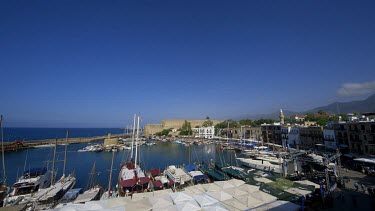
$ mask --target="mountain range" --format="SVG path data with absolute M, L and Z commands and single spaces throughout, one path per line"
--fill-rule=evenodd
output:
M 347 102 L 335 102 L 328 105 L 314 108 L 309 110 L 296 112 L 294 111 L 287 110 L 283 110 L 284 116 L 289 118 L 290 117 L 297 114 L 302 115 L 308 113 L 316 113 L 321 110 L 327 113 L 334 114 L 344 114 L 357 112 L 358 113 L 371 112 L 375 112 L 375 94 L 370 95 L 367 99 Z M 275 113 L 264 114 L 250 115 L 245 115 L 239 118 L 240 119 L 248 118 L 253 119 L 259 119 L 263 118 L 278 119 L 280 114 L 279 112 L 275 112 Z

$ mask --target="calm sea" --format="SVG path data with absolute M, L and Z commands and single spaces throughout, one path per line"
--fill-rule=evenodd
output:
M 73 144 L 68 146 L 67 161 L 66 172 L 74 172 L 77 178 L 76 187 L 86 188 L 90 173 L 94 163 L 96 163 L 97 174 L 96 175 L 97 182 L 104 187 L 108 187 L 109 172 L 112 156 L 112 152 L 76 152 L 89 144 Z M 157 168 L 163 170 L 170 165 L 180 165 L 188 163 L 188 147 L 172 142 L 158 142 L 153 146 L 141 146 L 140 154 L 142 168 L 146 170 Z M 53 153 L 54 147 L 48 148 L 39 148 L 5 153 L 7 184 L 11 186 L 19 175 L 25 170 L 36 167 L 46 167 L 51 168 L 52 163 L 47 161 L 53 159 Z M 219 151 L 214 143 L 209 145 L 192 145 L 190 149 L 190 154 L 191 162 L 199 162 L 203 161 L 207 162 L 212 159 L 222 162 L 236 164 L 234 153 L 229 151 Z M 25 129 L 19 131 L 24 131 L 23 134 L 14 134 L 13 137 L 26 137 L 26 134 L 34 134 L 35 139 L 47 138 L 51 138 L 51 134 L 61 138 L 65 137 L 65 129 Z M 119 168 L 122 162 L 128 160 L 130 155 L 130 150 L 115 152 L 114 159 L 114 168 L 112 181 L 112 185 L 116 185 L 117 181 Z M 109 131 L 115 133 L 117 129 L 96 129 L 100 131 L 92 131 L 95 129 L 69 129 L 70 133 L 74 134 L 78 137 L 100 135 L 104 135 Z M 63 160 L 65 146 L 58 146 L 56 160 Z M 59 179 L 61 177 L 63 168 L 63 162 L 56 162 L 56 168 Z M 50 136 L 40 133 L 47 131 Z M 47 130 L 54 130 L 52 132 Z

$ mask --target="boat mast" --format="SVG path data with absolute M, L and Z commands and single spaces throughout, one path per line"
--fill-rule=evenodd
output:
M 64 158 L 63 173 L 62 177 L 64 178 L 65 177 L 66 163 L 67 152 L 68 140 L 69 133 L 67 129 L 66 134 L 66 142 L 65 149 Z
M 6 181 L 6 175 L 5 164 L 4 153 L 4 149 L 3 138 L 4 140 L 3 133 L 3 123 L 2 125 L 3 119 L 3 115 L 1 115 L 0 118 L 1 135 L 2 153 L 2 157 L 3 173 L 3 182 L 5 185 Z
M 131 161 L 133 158 L 133 149 L 134 145 L 135 133 L 136 116 L 136 114 L 134 114 L 134 117 L 132 129 L 132 137 L 131 152 Z
M 137 148 L 138 144 L 139 132 L 139 115 L 137 118 L 137 129 L 136 140 L 135 155 L 135 167 L 137 167 L 137 160 L 138 146 Z
M 55 140 L 54 156 L 53 158 L 52 169 L 51 184 L 50 184 L 52 187 L 54 179 L 55 175 L 54 176 L 55 172 L 55 163 L 56 155 L 57 141 L 57 137 Z
M 114 151 L 112 151 L 112 159 L 110 171 L 110 174 L 108 188 L 108 199 L 110 195 L 111 182 L 112 178 L 113 165 L 114 155 Z

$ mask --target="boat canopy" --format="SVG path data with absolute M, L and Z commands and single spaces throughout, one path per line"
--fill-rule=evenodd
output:
M 41 168 L 32 168 L 28 170 L 24 171 L 23 175 L 25 176 L 29 176 L 34 177 L 32 176 L 37 176 L 45 174 L 47 172 L 47 168 L 43 167 Z
M 154 177 L 155 177 L 161 174 L 161 171 L 160 170 L 155 168 L 155 169 L 150 170 L 149 172 L 153 178 Z
M 193 171 L 197 170 L 196 169 L 196 165 L 194 164 L 188 164 L 190 165 L 186 165 L 185 168 L 188 172 Z
M 209 179 L 207 175 L 199 175 L 192 177 L 195 179 L 193 180 L 199 181 L 203 179 Z
M 136 184 L 141 185 L 147 184 L 150 180 L 150 178 L 146 177 L 142 177 L 138 178 L 138 183 Z
M 127 188 L 131 188 L 135 186 L 136 182 L 136 180 L 134 179 L 130 179 L 126 180 L 121 181 L 121 183 L 120 183 L 122 187 Z
M 161 181 L 160 180 L 157 180 L 153 181 L 153 183 L 154 187 L 161 188 L 163 187 L 163 185 Z

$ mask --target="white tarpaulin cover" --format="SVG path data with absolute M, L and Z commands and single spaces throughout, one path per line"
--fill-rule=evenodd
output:
M 204 211 L 228 211 L 228 209 L 227 209 L 222 205 L 219 203 L 217 203 L 211 206 L 205 207 L 204 208 L 203 207 Z
M 221 187 L 214 183 L 209 183 L 207 184 L 203 184 L 202 187 L 208 192 L 213 191 L 217 191 L 222 189 Z
M 222 188 L 223 189 L 236 187 L 230 182 L 228 181 L 215 181 L 217 182 L 213 182 L 216 184 Z
M 161 190 L 153 191 L 152 194 L 154 196 L 166 195 L 167 194 L 168 196 L 169 193 L 173 193 L 172 189 L 163 189 L 165 190 Z
M 193 198 L 185 193 L 181 192 L 174 192 L 176 193 L 171 193 L 169 194 L 172 199 L 174 203 L 175 204 L 183 202 L 187 202 L 195 199 L 193 199 Z
M 283 201 L 279 200 L 274 202 L 265 204 L 261 206 L 257 207 L 254 209 L 251 210 L 258 211 L 299 211 L 301 207 L 293 203 L 285 201 Z
M 216 199 L 216 200 L 223 201 L 233 198 L 230 194 L 227 193 L 222 190 L 218 190 L 220 191 L 208 192 L 207 193 L 208 195 Z
M 252 197 L 248 195 L 243 195 L 235 197 L 237 200 L 245 205 L 247 206 L 245 207 L 253 208 L 264 204 L 264 202 L 263 201 Z
M 148 198 L 151 204 L 153 209 L 162 208 L 163 208 L 174 205 L 173 204 L 173 202 L 170 196 L 171 195 L 165 194 L 167 195 L 156 196 Z
M 202 187 L 203 186 L 199 184 L 199 185 L 190 186 L 186 188 L 185 187 L 185 191 L 186 191 L 193 194 L 200 194 L 206 192 L 206 190 Z
M 246 205 L 245 205 L 236 199 L 234 198 L 226 200 L 222 202 L 219 203 L 221 204 L 227 209 L 231 211 L 247 210 L 248 209 Z
M 242 180 L 236 179 L 232 179 L 227 181 L 229 182 L 235 186 L 236 187 L 238 187 L 246 183 Z
M 264 203 L 268 203 L 274 201 L 278 200 L 276 199 L 278 198 L 269 194 L 259 190 L 260 191 L 252 192 L 254 193 L 249 193 L 249 196 L 253 198 L 255 198 L 264 202 Z
M 241 190 L 245 191 L 249 193 L 251 193 L 259 190 L 259 186 L 257 186 L 246 184 L 244 184 L 240 186 L 239 185 L 238 189 Z
M 233 196 L 234 197 L 242 195 L 248 195 L 248 192 L 245 191 L 240 189 L 237 187 L 232 187 L 234 188 L 229 188 L 222 190 L 229 194 Z
M 177 209 L 180 211 L 194 211 L 201 210 L 201 208 L 197 203 L 195 200 L 191 200 L 193 201 L 185 202 L 184 202 L 176 204 Z
M 134 210 L 141 211 L 148 211 L 152 209 L 152 205 L 151 204 L 147 198 L 140 200 L 128 203 L 129 204 L 125 204 L 125 211 L 130 211 Z
M 219 202 L 215 199 L 205 193 L 202 194 L 197 195 L 193 195 L 193 197 L 200 206 L 201 207 L 206 207 L 211 206 Z

